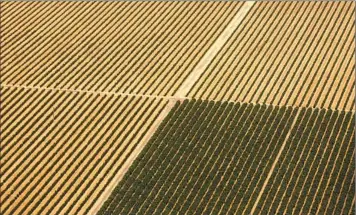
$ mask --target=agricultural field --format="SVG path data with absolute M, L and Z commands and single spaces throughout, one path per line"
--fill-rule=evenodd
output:
M 292 136 L 289 138 L 280 158 L 265 190 L 262 194 L 260 201 L 256 208 L 255 214 L 281 214 L 282 212 L 288 214 L 354 214 L 355 204 L 355 124 L 354 113 L 349 112 L 325 110 L 326 109 L 312 111 L 310 109 L 299 114 L 297 125 L 293 127 Z
M 1 39 L 2 47 L 2 84 L 78 90 L 110 92 L 118 92 L 157 95 L 173 95 L 202 56 L 223 30 L 244 2 L 168 2 L 150 1 L 124 2 L 7 2 L 1 3 L 2 12 L 1 19 L 2 35 Z
M 354 215 L 355 201 L 355 40 L 356 2 L 350 1 L 82 1 L 0 1 L 0 215 L 84 214 L 89 215 L 166 214 L 293 214 Z
M 188 97 L 207 99 L 245 102 L 308 107 L 316 107 L 341 110 L 355 110 L 355 40 L 355 1 L 332 2 L 328 1 L 285 2 L 275 1 L 265 1 L 263 2 L 256 2 L 230 39 L 216 56 L 188 94 Z
M 297 111 L 290 108 L 276 108 L 264 105 L 236 104 L 225 102 L 211 102 L 198 100 L 186 102 L 172 110 L 170 117 L 166 118 L 158 130 L 103 207 L 99 214 L 163 214 L 187 212 L 189 214 L 212 214 L 233 212 L 235 214 L 249 213 L 266 177 L 289 130 Z
M 124 165 L 157 117 L 167 104 L 168 100 L 146 97 L 118 96 L 114 95 L 45 90 L 39 89 L 12 88 L 2 87 L 2 95 L 1 128 L 2 132 L 1 149 L 1 214 L 87 214 L 98 198 L 105 193 L 108 186 L 113 186 L 112 180 L 125 173 Z
M 193 100 L 174 107 L 112 194 L 98 214 L 176 214 L 180 213 L 195 214 L 279 214 L 283 212 L 290 214 L 352 214 L 355 202 L 354 185 L 354 151 L 355 147 L 354 136 L 354 121 L 352 112 L 340 112 L 322 109 L 281 107 L 240 103 L 197 101 Z

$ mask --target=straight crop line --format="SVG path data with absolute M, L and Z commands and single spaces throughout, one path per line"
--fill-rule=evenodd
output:
M 207 68 L 211 62 L 218 53 L 223 47 L 247 14 L 254 4 L 256 2 L 250 1 L 246 1 L 228 25 L 212 45 L 205 54 L 200 60 L 194 69 L 185 80 L 179 88 L 175 94 L 175 96 L 184 97 L 188 94 L 191 89 L 195 84 Z
M 139 143 L 135 149 L 130 155 L 123 165 L 119 172 L 105 189 L 103 193 L 98 199 L 90 210 L 88 214 L 95 214 L 99 211 L 103 204 L 109 197 L 112 193 L 115 188 L 122 178 L 126 173 L 133 162 L 141 152 L 152 136 L 155 132 L 158 127 L 168 114 L 177 102 L 174 100 L 170 100 L 166 105 L 163 110 L 154 121 L 150 128 L 146 133 L 142 140 Z
M 269 180 L 271 177 L 277 163 L 281 155 L 283 150 L 284 150 L 285 146 L 289 139 L 289 137 L 291 134 L 292 129 L 295 125 L 295 123 L 296 123 L 300 113 L 301 112 L 299 108 L 292 123 L 289 131 L 287 134 L 285 139 L 276 157 L 268 174 L 266 179 L 258 196 L 255 202 L 251 211 L 251 214 L 253 214 L 260 200 L 269 181 Z

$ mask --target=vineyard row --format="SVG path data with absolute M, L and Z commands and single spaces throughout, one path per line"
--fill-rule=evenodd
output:
M 256 214 L 275 214 L 285 210 L 290 214 L 310 213 L 325 214 L 346 214 L 351 212 L 354 199 L 353 185 L 354 151 L 353 120 L 351 112 L 334 111 L 322 109 L 281 107 L 240 103 L 216 102 L 196 100 L 186 101 L 181 104 L 177 103 L 158 129 L 101 209 L 99 214 L 174 214 L 178 213 L 199 214 Z M 275 168 L 271 168 L 283 143 L 285 146 Z M 261 189 L 271 170 L 272 174 L 265 189 Z M 262 197 L 255 208 L 257 197 L 262 191 Z

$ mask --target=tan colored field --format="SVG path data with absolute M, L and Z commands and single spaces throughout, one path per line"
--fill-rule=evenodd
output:
M 85 214 L 115 176 L 121 174 L 120 169 L 145 134 L 169 100 L 142 97 L 96 94 L 47 90 L 2 87 L 2 94 L 2 161 L 2 172 L 1 207 L 3 214 L 41 214 L 45 213 L 64 214 Z
M 35 2 L 18 3 L 4 2 L 2 12 L 2 65 L 3 83 L 8 84 L 58 88 L 133 93 L 160 95 L 173 95 L 183 81 L 198 61 L 223 30 L 243 4 L 242 2 L 217 2 L 213 3 L 203 2 L 118 2 Z
M 354 110 L 355 94 L 354 86 L 355 82 L 354 72 L 355 68 L 355 48 L 354 37 L 355 33 L 354 22 L 355 2 L 269 2 L 259 2 L 255 4 L 233 35 L 213 61 L 188 95 L 188 97 L 196 97 L 205 99 L 228 100 L 279 105 L 305 106 L 320 107 L 344 110 Z
M 351 175 L 352 161 L 344 161 L 342 156 L 353 151 L 350 136 L 345 139 L 338 134 L 354 127 L 348 117 L 355 112 L 355 2 L 283 2 L 273 1 L 251 2 L 158 1 L 78 2 L 21 2 L 1 2 L 1 53 L 0 113 L 1 119 L 1 183 L 0 198 L 1 214 L 96 214 L 125 174 L 133 162 L 177 101 L 196 98 L 207 100 L 240 102 L 258 104 L 271 104 L 269 107 L 292 106 L 294 111 L 302 107 L 313 107 L 337 110 L 339 123 L 331 122 L 322 115 L 321 122 L 331 127 L 330 131 L 323 131 L 320 138 L 307 138 L 309 142 L 327 143 L 327 151 L 322 146 L 315 149 L 336 179 L 345 180 L 342 174 Z M 291 200 L 275 181 L 275 174 L 284 174 L 278 169 L 283 163 L 289 171 L 288 159 L 284 160 L 287 153 L 298 163 L 303 163 L 287 148 L 295 146 L 286 140 L 275 158 L 267 160 L 269 164 L 273 164 L 266 180 L 253 173 L 260 186 L 257 190 L 243 173 L 241 177 L 256 196 L 260 192 L 252 211 L 263 214 L 260 210 L 273 210 L 265 200 L 280 204 L 269 191 L 272 186 L 282 199 L 292 206 Z M 336 182 L 326 176 L 322 182 L 311 179 L 330 211 L 345 210 L 332 206 L 343 198 L 354 198 L 354 196 L 338 196 L 330 200 L 322 187 L 328 187 L 328 193 Z M 300 151 L 319 171 L 318 159 L 309 156 L 310 145 L 306 144 Z M 297 202 L 304 206 L 301 194 L 292 188 Z M 352 189 L 347 180 L 340 185 L 343 191 Z M 336 139 L 345 144 L 339 149 L 332 144 Z M 182 196 L 177 187 L 169 185 L 175 195 Z M 252 121 L 241 121 L 249 132 Z M 216 203 L 205 191 L 203 196 L 208 198 L 207 203 Z M 347 123 L 343 130 L 333 127 L 343 123 Z M 283 178 L 286 187 L 295 182 Z M 342 167 L 345 173 L 333 167 L 338 164 Z M 269 129 L 261 119 L 257 124 Z M 312 198 L 314 206 L 321 200 Z M 228 178 L 220 177 L 218 185 Z M 246 166 L 245 171 L 258 170 Z M 314 123 L 312 128 L 317 128 L 321 123 Z M 238 207 L 244 213 L 243 205 L 239 203 Z M 193 197 L 186 204 L 198 200 Z M 306 172 L 305 176 L 312 177 L 312 173 Z M 226 121 L 220 114 L 217 119 Z M 232 180 L 234 187 L 239 180 Z M 179 187 L 184 187 L 184 183 L 178 182 Z M 225 154 L 219 154 L 218 158 L 224 158 Z M 200 178 L 202 169 L 197 169 Z M 298 132 L 292 131 L 291 138 Z M 332 159 L 327 152 L 333 152 Z M 293 120 L 292 127 L 298 126 Z M 145 200 L 146 207 L 151 202 Z M 182 207 L 177 202 L 173 206 Z M 329 139 L 331 133 L 335 139 Z M 207 206 L 203 211 L 211 210 Z M 319 207 L 315 211 L 325 210 Z M 143 205 L 139 210 L 146 210 Z M 248 157 L 256 155 L 251 152 Z

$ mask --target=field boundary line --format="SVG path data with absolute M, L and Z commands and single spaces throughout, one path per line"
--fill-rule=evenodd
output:
M 253 214 L 258 204 L 270 179 L 278 161 L 288 141 L 294 127 L 296 123 L 300 113 L 301 113 L 301 109 L 298 109 L 294 119 L 287 134 L 283 143 L 274 161 L 265 181 L 257 198 L 251 210 L 251 213 L 249 214 Z
M 247 1 L 241 7 L 234 17 L 224 30 L 207 51 L 200 60 L 193 70 L 188 76 L 178 89 L 174 96 L 185 97 L 201 76 L 210 64 L 211 62 L 227 42 L 237 28 L 251 9 L 255 2 L 251 1 Z
M 170 99 L 166 105 L 163 110 L 157 117 L 146 133 L 143 138 L 138 144 L 137 146 L 125 162 L 116 176 L 111 180 L 110 184 L 106 187 L 104 191 L 87 214 L 92 215 L 97 214 L 98 210 L 99 211 L 103 204 L 109 197 L 112 193 L 115 188 L 121 180 L 137 157 L 146 145 L 153 135 L 161 123 L 165 118 L 177 102 L 176 99 Z
M 128 93 L 117 92 L 107 91 L 102 91 L 82 90 L 66 88 L 54 88 L 50 87 L 32 86 L 21 85 L 5 84 L 1 84 L 1 87 L 10 88 L 21 88 L 26 89 L 45 90 L 57 91 L 74 92 L 80 93 L 97 94 L 107 95 L 120 96 L 125 96 L 142 97 L 155 98 L 159 99 L 172 100 L 180 101 L 186 99 L 190 99 L 192 98 L 182 97 L 165 96 L 155 95 L 140 94 Z
M 170 96 L 142 94 L 132 93 L 105 91 L 85 90 L 65 88 L 42 87 L 40 86 L 32 86 L 13 84 L 8 84 L 0 83 L 0 87 L 9 88 L 22 88 L 26 89 L 45 90 L 57 91 L 74 92 L 80 93 L 97 94 L 107 95 L 120 96 L 143 97 L 154 98 L 168 100 L 182 101 L 186 99 L 190 100 L 195 99 L 201 99 L 200 98 L 181 96 Z M 342 111 L 354 113 L 356 112 L 356 110 L 343 110 L 320 107 L 297 106 L 291 105 L 279 105 L 268 103 L 259 103 L 240 101 L 229 100 L 221 99 L 223 100 L 213 99 L 202 99 L 202 100 L 206 101 L 221 102 L 230 102 L 235 104 L 238 103 L 242 104 L 247 103 L 245 104 L 260 105 L 265 105 L 275 107 L 290 107 L 294 109 L 309 108 L 313 110 L 317 109 L 318 110 L 323 110 L 321 109 L 336 111 Z

